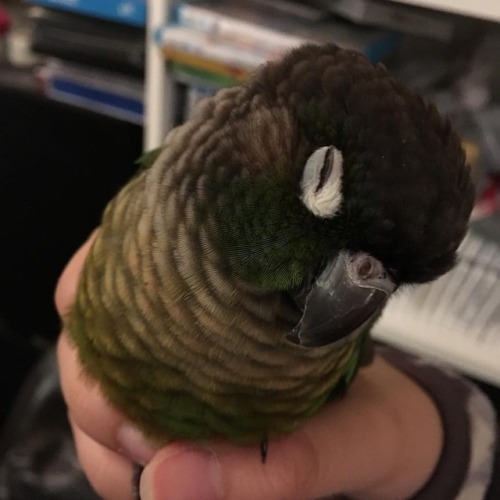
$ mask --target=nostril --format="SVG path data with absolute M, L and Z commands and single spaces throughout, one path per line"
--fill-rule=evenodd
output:
M 397 288 L 397 286 L 391 275 L 387 272 L 384 265 L 376 258 L 368 254 L 361 252 L 351 253 L 347 258 L 349 260 L 346 262 L 348 274 L 353 283 L 362 288 L 371 288 L 380 290 L 389 295 Z
M 354 260 L 354 266 L 355 272 L 358 278 L 364 281 L 371 280 L 380 280 L 386 278 L 386 273 L 384 268 L 382 264 L 376 259 L 368 255 L 358 255 Z
M 374 267 L 372 262 L 370 258 L 365 258 L 358 264 L 357 269 L 357 273 L 359 277 L 363 279 L 367 279 L 373 277 L 373 273 Z

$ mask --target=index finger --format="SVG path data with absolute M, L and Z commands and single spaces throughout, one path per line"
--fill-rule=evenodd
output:
M 117 451 L 122 449 L 120 435 L 124 433 L 121 429 L 125 429 L 125 434 L 130 427 L 121 413 L 109 404 L 102 394 L 97 383 L 85 374 L 79 361 L 77 350 L 70 340 L 64 328 L 57 345 L 57 353 L 62 391 L 72 420 L 80 429 L 94 440 L 108 448 Z M 68 263 L 59 280 L 55 294 L 56 307 L 63 321 L 69 310 L 74 300 L 80 274 L 88 252 L 97 234 L 97 229 L 77 251 Z M 140 454 L 147 457 L 151 454 L 148 450 L 140 449 Z

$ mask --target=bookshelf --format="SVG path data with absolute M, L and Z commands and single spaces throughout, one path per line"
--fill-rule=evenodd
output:
M 174 109 L 172 105 L 172 97 L 175 93 L 172 79 L 164 62 L 164 57 L 154 41 L 154 34 L 156 30 L 167 22 L 169 13 L 174 0 L 149 0 L 148 5 L 147 31 L 148 41 L 146 45 L 145 97 L 147 112 L 145 119 L 144 138 L 145 150 L 153 149 L 161 144 L 173 121 L 171 116 L 162 110 Z M 500 2 L 496 0 L 386 0 L 388 1 L 448 12 L 496 22 L 500 22 Z

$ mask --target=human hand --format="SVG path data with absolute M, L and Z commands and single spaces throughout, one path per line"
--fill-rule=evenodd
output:
M 271 439 L 266 463 L 262 464 L 259 447 L 242 447 L 223 442 L 196 444 L 175 442 L 157 450 L 146 443 L 122 414 L 109 405 L 100 392 L 97 384 L 84 375 L 74 348 L 63 331 L 58 344 L 58 355 L 63 393 L 67 402 L 79 459 L 93 487 L 104 499 L 132 499 L 132 462 L 146 465 L 141 480 L 141 499 L 146 500 L 175 499 L 192 500 L 227 499 L 306 500 L 341 493 L 357 498 L 390 500 L 409 497 L 425 484 L 439 459 L 443 438 L 442 427 L 438 411 L 429 396 L 413 381 L 378 356 L 370 366 L 361 370 L 344 397 L 327 405 L 299 430 L 290 435 Z M 91 237 L 74 256 L 61 276 L 56 293 L 56 304 L 62 319 L 73 301 L 78 277 L 91 241 Z

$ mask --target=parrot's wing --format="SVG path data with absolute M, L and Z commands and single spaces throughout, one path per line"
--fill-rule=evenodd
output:
M 149 168 L 156 160 L 164 149 L 164 146 L 162 146 L 146 152 L 141 155 L 135 162 L 139 167 L 140 170 L 145 170 Z

